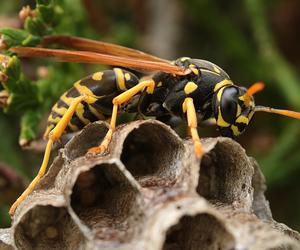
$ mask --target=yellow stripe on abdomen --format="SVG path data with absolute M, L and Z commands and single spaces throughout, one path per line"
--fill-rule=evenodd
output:
M 67 92 L 66 92 L 59 98 L 66 104 L 68 105 L 66 106 L 70 106 L 73 100 L 73 98 L 71 97 L 67 97 Z
M 52 111 L 53 111 L 58 114 L 62 116 L 64 115 L 67 110 L 67 108 L 63 107 L 58 107 L 58 104 L 57 103 L 53 106 Z
M 87 87 L 83 85 L 80 84 L 80 81 L 77 81 L 74 85 L 74 86 L 76 89 L 81 95 L 94 96 L 93 92 Z
M 80 120 L 82 122 L 86 125 L 92 122 L 90 121 L 84 117 L 84 105 L 80 103 L 80 105 L 79 103 L 76 109 L 76 114 Z

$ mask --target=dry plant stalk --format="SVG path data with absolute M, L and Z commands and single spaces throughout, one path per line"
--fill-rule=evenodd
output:
M 85 154 L 89 148 L 98 145 L 107 130 L 107 124 L 99 122 L 88 125 L 65 146 L 54 161 L 49 170 L 36 189 L 17 209 L 11 228 L 0 230 L 0 249 L 129 249 L 162 250 L 200 249 L 300 249 L 300 237 L 298 233 L 274 221 L 267 201 L 264 196 L 265 186 L 264 178 L 255 160 L 246 156 L 244 149 L 237 143 L 227 138 L 210 138 L 202 140 L 206 153 L 200 162 L 195 158 L 192 141 L 180 139 L 168 126 L 157 121 L 146 120 L 129 123 L 118 128 L 110 145 L 110 155 L 86 159 Z

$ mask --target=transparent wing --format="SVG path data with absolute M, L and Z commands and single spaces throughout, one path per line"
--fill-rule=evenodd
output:
M 103 54 L 107 54 L 126 57 L 159 62 L 170 63 L 169 61 L 152 55 L 146 53 L 141 51 L 126 47 L 110 43 L 72 36 L 45 36 L 42 43 L 46 45 L 51 44 L 58 44 L 63 45 L 67 47 L 82 51 L 88 51 L 95 52 Z
M 71 62 L 85 63 L 94 64 L 104 64 L 108 65 L 125 67 L 129 68 L 133 68 L 150 71 L 161 71 L 178 75 L 184 75 L 186 74 L 184 69 L 178 66 L 172 64 L 168 62 L 160 62 L 127 57 L 98 53 L 86 51 L 76 51 L 57 49 L 53 49 L 30 47 L 17 47 L 9 49 L 13 52 L 23 57 L 52 57 L 57 58 L 62 61 Z

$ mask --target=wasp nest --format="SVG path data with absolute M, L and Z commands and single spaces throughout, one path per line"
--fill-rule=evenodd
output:
M 300 249 L 300 235 L 282 224 L 276 223 L 272 218 L 268 203 L 264 196 L 265 186 L 263 177 L 255 161 L 247 156 L 239 144 L 229 139 L 223 138 L 206 139 L 202 140 L 206 152 L 201 161 L 195 158 L 192 141 L 180 139 L 169 127 L 159 122 L 147 120 L 135 122 L 121 126 L 117 130 L 110 145 L 110 155 L 86 158 L 85 154 L 89 148 L 99 144 L 107 131 L 107 124 L 99 122 L 88 125 L 81 133 L 76 136 L 62 149 L 45 176 L 35 190 L 17 209 L 11 229 L 0 230 L 0 249 L 130 249 L 161 250 L 230 249 Z

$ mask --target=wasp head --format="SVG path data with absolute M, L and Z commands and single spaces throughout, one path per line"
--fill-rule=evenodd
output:
M 229 137 L 234 137 L 238 136 L 245 131 L 251 120 L 255 111 L 255 104 L 253 94 L 263 89 L 264 84 L 260 83 L 256 83 L 248 89 L 234 85 L 228 85 L 221 88 L 215 93 L 214 102 L 214 114 L 216 121 L 217 125 L 219 128 L 221 135 Z
M 300 113 L 293 111 L 262 106 L 256 106 L 254 100 L 253 95 L 260 91 L 264 88 L 264 84 L 260 82 L 254 84 L 248 89 L 229 84 L 222 87 L 215 92 L 214 97 L 213 105 L 214 109 L 214 115 L 218 126 L 222 136 L 233 137 L 238 136 L 245 131 L 246 128 L 249 124 L 255 112 L 264 112 L 276 114 L 300 120 Z

